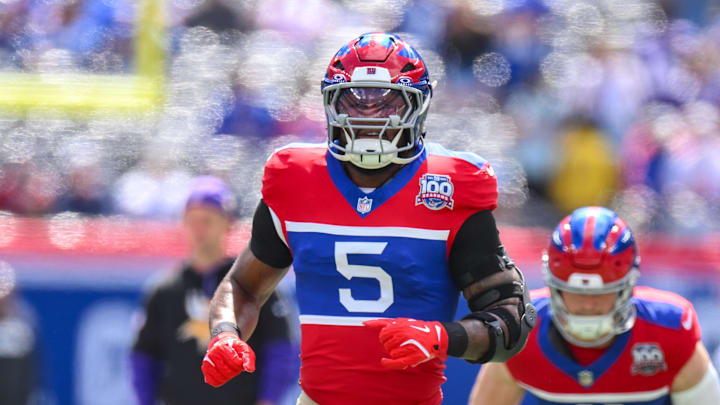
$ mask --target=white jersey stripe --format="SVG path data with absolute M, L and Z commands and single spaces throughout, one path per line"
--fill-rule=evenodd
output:
M 269 154 L 266 161 L 268 161 L 279 151 L 284 149 L 295 148 L 327 148 L 327 143 L 316 143 L 296 142 L 292 142 L 292 143 L 285 145 L 275 149 L 272 154 Z
M 275 149 L 274 152 L 275 152 L 286 149 L 295 148 L 327 148 L 327 143 L 319 143 L 299 142 L 292 142 L 290 143 Z
M 616 393 L 557 393 L 544 391 L 528 385 L 518 382 L 522 387 L 536 396 L 544 400 L 562 403 L 622 403 L 641 402 L 655 400 L 669 393 L 669 387 L 666 386 L 656 390 L 638 392 Z
M 300 324 L 330 325 L 345 326 L 364 326 L 362 323 L 369 320 L 381 319 L 383 317 L 355 317 L 335 316 L 313 315 L 299 315 Z
M 368 227 L 344 226 L 305 222 L 299 222 L 285 221 L 287 232 L 308 232 L 348 236 L 376 236 L 399 237 L 428 240 L 447 241 L 449 234 L 449 230 L 438 230 L 417 228 L 401 227 Z
M 277 234 L 282 241 L 287 247 L 289 245 L 288 244 L 284 236 L 284 234 L 281 225 L 280 220 L 273 210 L 268 206 L 269 211 Z

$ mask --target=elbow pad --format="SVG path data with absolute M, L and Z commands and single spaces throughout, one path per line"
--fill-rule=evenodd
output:
M 711 363 L 709 365 L 708 370 L 700 382 L 694 386 L 686 390 L 678 392 L 671 393 L 671 397 L 673 405 L 686 405 L 709 404 L 720 404 L 720 385 L 717 372 Z
M 488 328 L 489 344 L 488 351 L 480 358 L 470 363 L 505 362 L 524 348 L 530 332 L 537 322 L 537 314 L 529 296 L 529 290 L 522 272 L 516 267 L 510 263 L 512 269 L 518 273 L 520 280 L 509 284 L 500 285 L 491 289 L 472 299 L 471 308 L 474 312 L 462 319 L 475 319 L 480 321 Z M 487 309 L 481 309 L 477 307 L 485 308 L 491 304 L 510 297 L 516 297 L 520 299 L 520 303 L 518 307 L 519 320 L 509 311 L 502 307 L 495 307 Z M 509 333 L 508 338 L 498 318 L 503 321 Z M 506 340 L 510 343 L 505 345 Z

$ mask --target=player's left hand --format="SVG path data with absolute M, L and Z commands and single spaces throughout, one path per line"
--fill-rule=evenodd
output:
M 431 322 L 405 318 L 397 318 L 395 319 L 379 319 L 362 322 L 366 326 L 380 329 L 379 335 L 380 341 L 389 353 L 391 358 L 381 358 L 381 365 L 391 369 L 403 369 L 416 366 L 437 357 L 442 361 L 447 360 L 448 340 L 447 332 L 442 324 L 436 321 Z

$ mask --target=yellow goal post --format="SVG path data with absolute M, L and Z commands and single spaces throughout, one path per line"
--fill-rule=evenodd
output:
M 164 8 L 164 0 L 139 0 L 138 12 L 135 23 L 137 27 L 134 45 L 136 71 L 132 74 L 52 73 L 0 72 L 0 112 L 23 114 L 29 110 L 44 109 L 72 114 L 81 114 L 93 111 L 141 113 L 151 112 L 162 104 L 164 94 L 166 46 Z

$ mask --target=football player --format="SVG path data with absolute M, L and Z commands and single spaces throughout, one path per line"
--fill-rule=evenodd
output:
M 646 287 L 635 287 L 638 276 L 639 257 L 633 235 L 625 222 L 612 211 L 601 207 L 586 207 L 577 210 L 562 220 L 554 231 L 543 259 L 546 288 L 531 292 L 538 313 L 538 327 L 533 330 L 524 350 L 504 364 L 492 363 L 481 369 L 471 395 L 470 404 L 516 405 L 523 404 L 609 404 L 683 405 L 720 404 L 720 388 L 717 374 L 700 339 L 700 327 L 692 304 L 676 294 Z
M 488 162 L 471 153 L 449 151 L 439 145 L 425 142 L 424 124 L 432 92 L 427 69 L 419 53 L 396 35 L 370 32 L 350 41 L 332 58 L 321 86 L 328 127 L 327 144 L 291 144 L 274 152 L 265 165 L 261 200 L 254 216 L 250 243 L 219 287 L 211 303 L 210 322 L 213 337 L 202 365 L 206 382 L 218 387 L 241 372 L 254 370 L 252 350 L 245 343 L 255 328 L 259 309 L 292 263 L 295 273 L 302 331 L 300 384 L 302 392 L 297 404 L 441 404 L 444 363 L 450 354 L 473 362 L 504 361 L 522 349 L 536 317 L 523 277 L 502 246 L 491 211 L 497 206 L 497 180 Z M 473 312 L 463 320 L 453 322 L 461 290 Z

